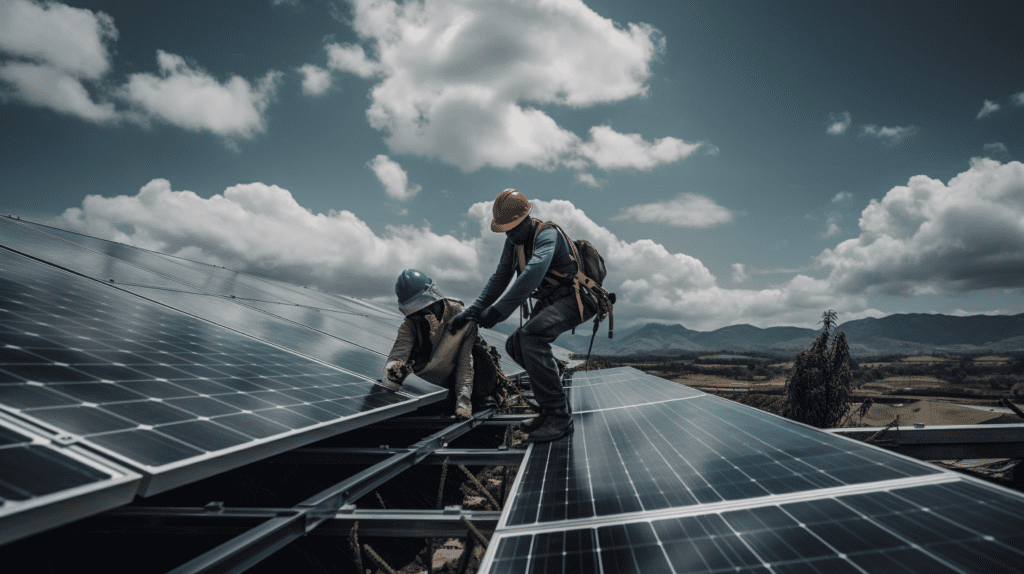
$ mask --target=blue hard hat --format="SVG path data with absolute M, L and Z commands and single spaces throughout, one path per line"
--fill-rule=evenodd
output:
M 407 269 L 401 273 L 396 282 L 395 289 L 399 304 L 405 304 L 424 294 L 432 284 L 432 280 L 423 273 L 414 269 Z

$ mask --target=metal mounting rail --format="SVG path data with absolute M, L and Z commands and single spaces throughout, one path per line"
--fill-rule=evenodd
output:
M 382 460 L 409 451 L 405 448 L 305 447 L 296 449 L 262 461 L 263 463 L 280 464 L 323 464 L 327 465 L 350 464 L 374 464 Z M 438 449 L 424 458 L 419 464 L 441 465 L 446 459 L 452 464 L 496 466 L 517 465 L 521 463 L 526 450 L 500 448 L 494 449 L 452 449 L 444 448 Z
M 197 534 L 222 536 L 243 534 L 270 519 L 292 517 L 301 512 L 291 508 L 231 508 L 212 503 L 204 507 L 123 507 L 73 525 L 75 532 L 98 532 L 108 534 L 191 535 Z M 346 535 L 357 520 L 361 535 L 382 537 L 465 537 L 467 532 L 463 517 L 472 521 L 475 527 L 486 534 L 492 534 L 502 512 L 471 510 L 453 507 L 442 510 L 357 509 L 344 507 L 309 534 L 316 535 Z
M 372 428 L 396 430 L 407 429 L 442 428 L 451 424 L 453 418 L 442 416 L 404 416 L 388 419 L 363 428 Z M 508 414 L 494 415 L 481 424 L 485 426 L 505 426 L 516 425 L 527 419 L 532 418 L 535 414 L 530 413 L 526 414 Z
M 479 425 L 494 414 L 494 409 L 487 409 L 424 438 L 401 453 L 396 454 L 317 494 L 294 507 L 290 515 L 274 517 L 172 570 L 171 574 L 216 573 L 241 573 L 293 541 L 314 529 L 326 520 L 333 518 L 342 507 L 353 502 L 419 462 L 438 449 Z
M 978 424 L 976 425 L 906 426 L 890 428 L 876 437 L 876 444 L 890 450 L 925 460 L 969 459 L 976 458 L 1024 458 L 1024 424 Z M 827 432 L 860 440 L 864 440 L 880 432 L 883 428 L 841 428 L 827 429 Z

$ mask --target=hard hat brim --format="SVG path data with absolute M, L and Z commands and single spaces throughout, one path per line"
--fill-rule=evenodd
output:
M 527 211 L 512 221 L 504 224 L 500 224 L 492 218 L 491 226 L 491 230 L 496 233 L 504 233 L 514 228 L 528 216 L 532 210 L 532 204 Z

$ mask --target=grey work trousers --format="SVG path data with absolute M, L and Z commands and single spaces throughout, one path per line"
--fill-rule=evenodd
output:
M 533 316 L 507 339 L 505 347 L 509 357 L 525 369 L 530 378 L 534 394 L 538 404 L 544 409 L 562 409 L 567 408 L 566 396 L 561 384 L 557 364 L 552 354 L 551 345 L 560 334 L 573 328 L 594 316 L 595 311 L 584 302 L 584 315 L 582 321 L 574 293 L 535 310 Z

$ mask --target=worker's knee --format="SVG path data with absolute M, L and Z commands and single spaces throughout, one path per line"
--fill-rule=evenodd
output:
M 518 363 L 520 362 L 519 339 L 519 329 L 510 335 L 505 342 L 505 349 L 508 356 Z

